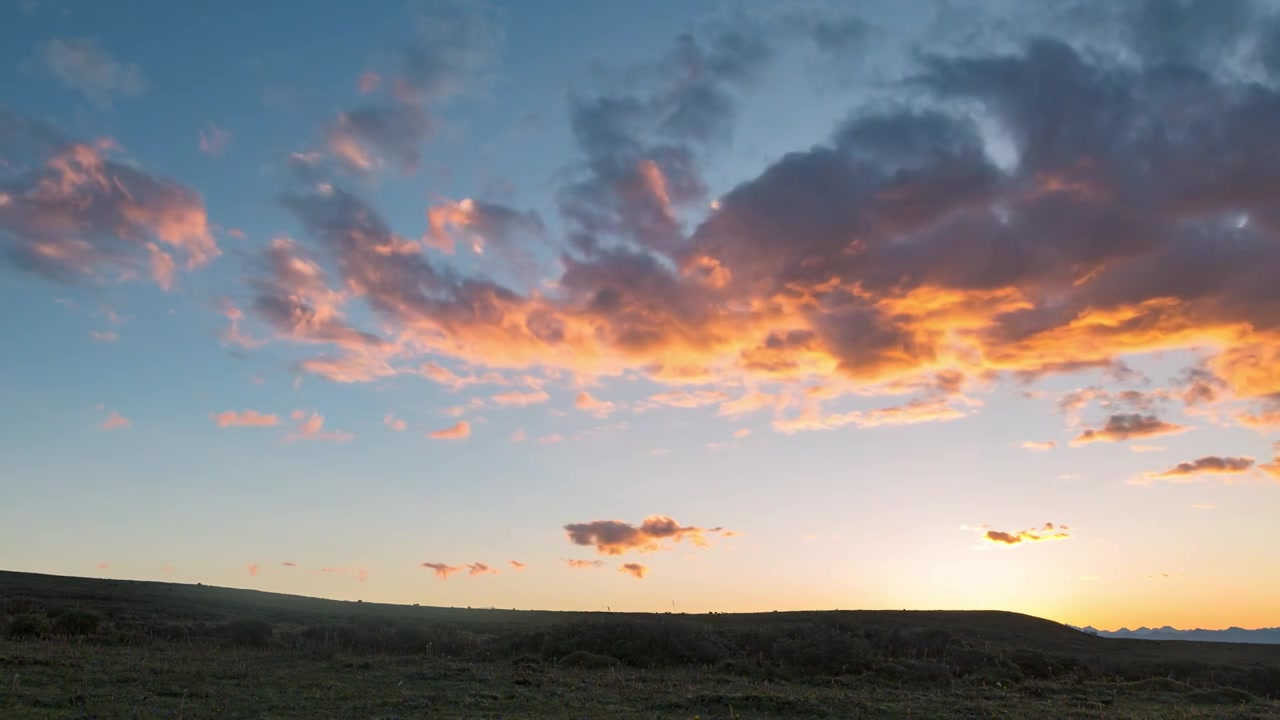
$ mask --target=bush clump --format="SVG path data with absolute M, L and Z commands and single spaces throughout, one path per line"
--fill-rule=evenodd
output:
M 271 624 L 261 620 L 253 619 L 242 619 L 227 623 L 223 628 L 223 634 L 232 644 L 243 647 L 263 647 L 269 644 L 273 636 L 274 629 Z
M 47 616 L 31 613 L 24 613 L 15 616 L 9 623 L 7 629 L 8 637 L 16 639 L 42 637 L 51 634 L 52 628 Z
M 95 612 L 86 609 L 74 608 L 63 612 L 53 621 L 53 631 L 57 634 L 67 636 L 81 636 L 94 634 L 102 624 L 103 620 L 102 616 Z

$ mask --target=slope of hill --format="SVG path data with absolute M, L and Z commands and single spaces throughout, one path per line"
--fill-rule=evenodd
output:
M 1179 718 L 1220 717 L 1221 705 L 1239 706 L 1231 717 L 1280 717 L 1280 646 L 1101 638 L 1034 616 L 992 611 L 839 611 L 701 615 L 485 610 L 356 603 L 196 585 L 92 579 L 0 572 L 0 665 L 15 678 L 9 694 L 0 694 L 0 717 L 129 717 L 143 703 L 165 716 L 304 717 L 848 717 L 1097 717 L 1102 709 L 1132 718 L 1163 718 L 1177 705 Z

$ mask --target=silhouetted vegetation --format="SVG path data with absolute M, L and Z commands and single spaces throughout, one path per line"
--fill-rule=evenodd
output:
M 11 641 L 0 662 L 12 653 L 55 653 L 73 639 L 81 659 L 88 648 L 165 656 L 179 651 L 188 663 L 260 656 L 262 663 L 357 672 L 391 672 L 402 667 L 472 668 L 463 674 L 493 675 L 524 692 L 555 686 L 567 674 L 608 672 L 606 684 L 617 682 L 620 702 L 628 698 L 625 683 L 677 678 L 702 690 L 682 700 L 656 698 L 649 710 L 717 716 L 717 703 L 763 716 L 823 716 L 823 701 L 802 700 L 854 687 L 900 697 L 967 698 L 985 693 L 1017 704 L 1070 696 L 1083 703 L 1175 704 L 1179 707 L 1247 706 L 1273 713 L 1280 698 L 1280 646 L 1107 640 L 1033 617 L 997 612 L 826 612 L 704 615 L 516 612 L 349 603 L 186 585 L 83 580 L 0 572 L 0 589 L 7 598 L 2 625 Z M 423 683 L 444 682 L 430 672 L 417 679 Z

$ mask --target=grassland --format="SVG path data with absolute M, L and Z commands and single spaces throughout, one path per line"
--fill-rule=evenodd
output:
M 997 612 L 829 612 L 701 615 L 525 612 L 350 603 L 211 587 L 1 573 L 0 718 L 909 718 L 1280 718 L 1280 646 L 1102 639 L 1030 616 Z

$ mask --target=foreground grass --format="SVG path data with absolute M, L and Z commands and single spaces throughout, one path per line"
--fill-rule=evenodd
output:
M 349 603 L 193 585 L 95 580 L 0 572 L 0 720 L 35 718 L 384 718 L 1131 718 L 1280 718 L 1280 646 L 1102 639 L 1030 616 L 998 612 L 828 612 L 700 615 L 524 612 Z
M 1280 703 L 1229 690 L 1199 690 L 1176 681 L 1086 682 L 1023 681 L 1006 686 L 956 680 L 925 685 L 887 682 L 873 675 L 777 682 L 696 668 L 648 670 L 618 666 L 591 670 L 539 662 L 475 662 L 416 656 L 320 654 L 205 647 L 195 644 L 171 643 L 140 647 L 105 646 L 83 641 L 4 642 L 0 642 L 0 717 L 16 720 L 43 718 L 543 718 L 1009 718 L 1280 718 Z

